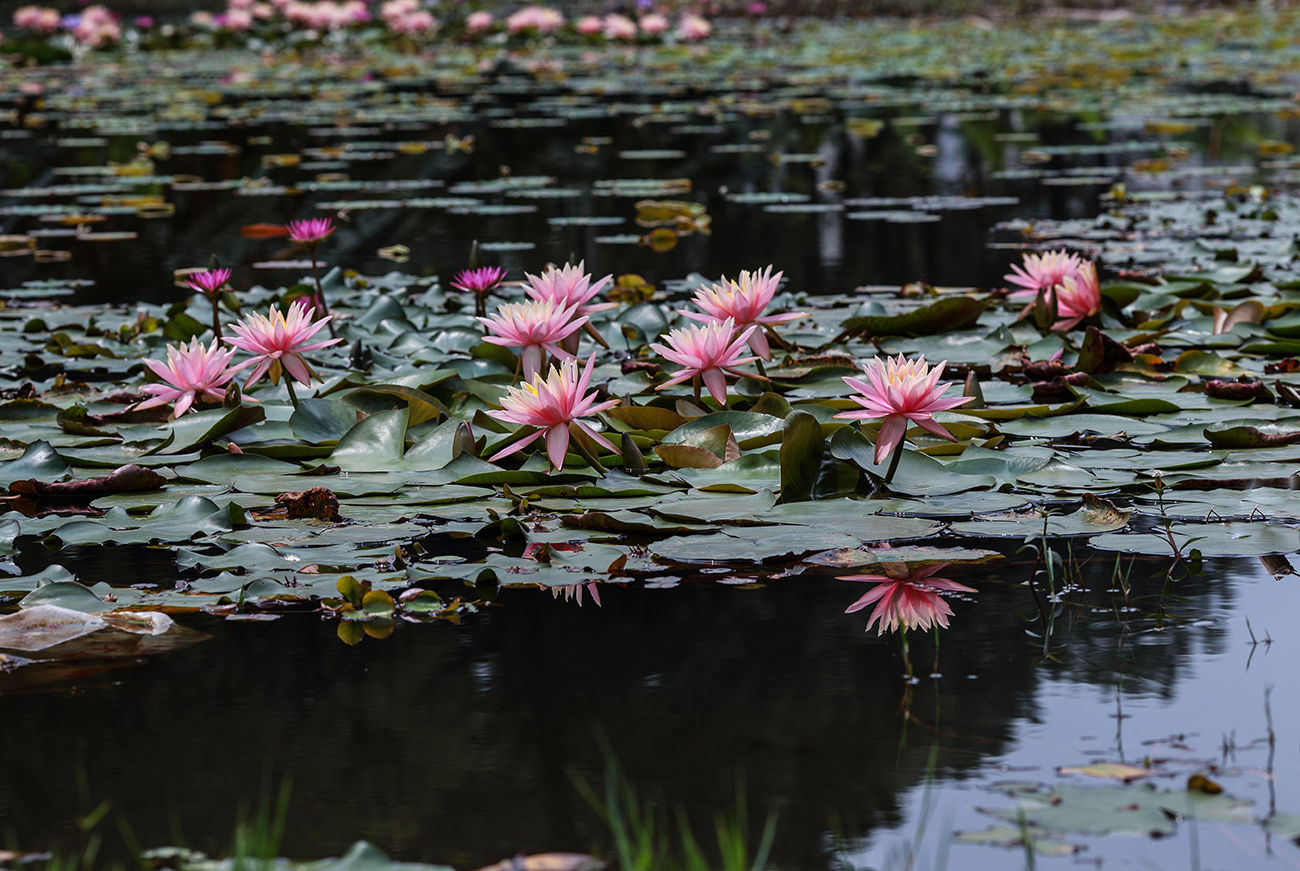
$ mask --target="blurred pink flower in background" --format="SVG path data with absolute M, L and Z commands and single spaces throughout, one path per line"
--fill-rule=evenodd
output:
M 78 20 L 71 30 L 72 36 L 80 44 L 91 49 L 103 47 L 120 40 L 122 33 L 116 14 L 98 3 L 83 9 Z
M 604 17 L 604 33 L 607 38 L 628 41 L 634 40 L 637 35 L 637 26 L 635 22 L 626 16 L 618 14 L 610 14 Z
M 477 35 L 482 33 L 491 28 L 495 20 L 493 14 L 483 10 L 479 10 L 469 14 L 466 19 L 465 26 L 468 33 Z
M 639 28 L 642 33 L 651 36 L 658 36 L 663 34 L 669 29 L 670 25 L 669 21 L 666 16 L 658 13 L 652 13 L 642 17 L 639 22 Z
M 684 12 L 679 21 L 677 33 L 680 38 L 687 41 L 695 41 L 707 38 L 713 31 L 712 25 L 701 16 Z
M 61 18 L 59 12 L 52 8 L 33 5 L 26 5 L 16 10 L 13 15 L 13 23 L 15 27 L 25 30 L 37 35 L 51 35 L 59 29 Z
M 532 5 L 516 12 L 506 19 L 506 28 L 512 35 L 535 29 L 541 35 L 551 34 L 558 30 L 566 22 L 563 14 L 552 8 Z
M 599 34 L 604 30 L 604 22 L 599 16 L 591 15 L 587 15 L 580 18 L 575 25 L 577 32 L 583 35 L 592 36 Z

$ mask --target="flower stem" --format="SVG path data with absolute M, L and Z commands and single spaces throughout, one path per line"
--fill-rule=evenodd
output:
M 906 676 L 910 681 L 913 676 L 913 667 L 910 658 L 910 648 L 906 632 L 906 629 L 900 629 L 900 635 L 902 642 L 902 649 L 903 657 L 906 669 Z
M 214 336 L 218 342 L 222 341 L 222 334 L 218 308 L 219 296 L 215 294 L 210 297 L 212 308 L 212 324 Z
M 285 376 L 286 387 L 292 404 L 295 410 L 299 408 L 299 403 L 293 383 L 293 379 L 286 371 Z
M 903 450 L 901 441 L 892 451 L 890 464 L 884 479 L 884 483 L 887 487 L 892 481 L 900 462 Z
M 317 300 L 324 317 L 330 316 L 330 311 L 326 301 L 320 276 L 318 262 L 316 255 L 316 248 L 313 244 L 309 249 L 312 262 L 313 276 L 315 281 L 317 292 Z M 328 323 L 331 338 L 337 338 L 336 330 L 334 321 L 332 317 Z

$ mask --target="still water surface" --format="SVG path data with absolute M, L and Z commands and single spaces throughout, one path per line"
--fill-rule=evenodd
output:
M 268 624 L 182 618 L 216 637 L 210 642 L 65 686 L 3 697 L 7 729 L 24 737 L 0 781 L 0 820 L 25 843 L 68 843 L 74 813 L 108 798 L 145 845 L 177 842 L 220 853 L 240 808 L 284 776 L 293 782 L 286 855 L 337 855 L 354 839 L 367 838 L 396 857 L 474 867 L 518 851 L 598 849 L 608 838 L 571 778 L 603 782 L 602 739 L 606 739 L 634 786 L 664 808 L 683 808 L 705 833 L 714 813 L 735 807 L 736 777 L 742 775 L 756 832 L 768 811 L 779 818 L 774 863 L 782 868 L 900 868 L 900 850 L 917 836 L 928 806 L 920 866 L 968 868 L 1020 867 L 1018 852 L 950 843 L 948 832 L 991 825 L 977 809 L 1010 806 L 994 785 L 1007 780 L 1055 782 L 1057 766 L 1154 759 L 1162 788 L 1179 788 L 1188 773 L 1218 763 L 1224 788 L 1267 812 L 1265 693 L 1270 689 L 1277 750 L 1274 771 L 1277 809 L 1300 809 L 1300 689 L 1281 616 L 1300 604 L 1295 578 L 1275 580 L 1249 561 L 1211 561 L 1204 576 L 1179 583 L 1162 632 L 1136 614 L 1123 639 L 1108 595 L 1110 556 L 1087 563 L 1077 620 L 1061 620 L 1059 662 L 1041 662 L 1016 610 L 1032 612 L 1023 559 L 948 574 L 981 592 L 954 604 L 953 627 L 942 634 L 937 679 L 930 635 L 912 634 L 912 652 L 920 682 L 912 689 L 911 722 L 899 710 L 906 689 L 899 638 L 862 632 L 867 613 L 842 613 L 864 588 L 816 572 L 774 580 L 758 590 L 730 585 L 731 573 L 687 577 L 673 589 L 603 585 L 600 607 L 530 590 L 503 590 L 499 605 L 461 625 L 401 625 L 391 638 L 348 648 L 336 640 L 334 623 L 294 614 Z M 1129 836 L 1070 839 L 1123 868 L 1149 854 L 1159 867 L 1187 867 L 1188 828 L 1165 841 Z M 1241 850 L 1263 857 L 1267 844 L 1259 827 L 1205 822 L 1198 832 L 1202 867 L 1240 867 Z M 1146 614 L 1157 601 L 1163 565 L 1152 559 L 1134 567 L 1133 605 Z M 1300 858 L 1294 845 L 1274 838 L 1275 867 L 1293 867 Z M 1251 648 L 1246 619 L 1257 637 L 1274 641 Z M 925 786 L 932 750 L 936 754 L 929 797 Z

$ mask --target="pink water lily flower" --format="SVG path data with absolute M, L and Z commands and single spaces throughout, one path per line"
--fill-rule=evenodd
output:
M 863 408 L 836 414 L 839 419 L 882 419 L 873 460 L 877 465 L 901 444 L 909 424 L 914 423 L 936 435 L 951 440 L 956 440 L 943 426 L 932 419 L 933 412 L 949 410 L 970 401 L 971 397 L 946 397 L 942 396 L 953 384 L 938 382 L 947 361 L 940 363 L 931 370 L 923 357 L 907 361 L 901 353 L 896 359 L 874 357 L 863 365 L 866 381 L 845 376 L 844 382 L 859 393 L 851 398 Z
M 1082 267 L 1072 276 L 1066 276 L 1057 290 L 1057 312 L 1059 320 L 1051 326 L 1053 330 L 1068 331 L 1085 319 L 1101 312 L 1101 298 L 1100 287 L 1095 265 L 1092 261 L 1084 261 Z
M 313 320 L 305 300 L 296 300 L 290 307 L 288 316 L 274 307 L 269 317 L 256 313 L 250 313 L 240 322 L 233 325 L 232 330 L 237 334 L 235 338 L 225 339 L 227 343 L 255 356 L 234 368 L 238 370 L 254 367 L 243 385 L 248 387 L 269 373 L 273 383 L 278 383 L 282 370 L 291 378 L 307 386 L 313 378 L 319 378 L 302 355 L 334 344 L 343 340 L 336 338 L 313 342 L 308 341 L 327 324 L 328 318 Z
M 742 271 L 734 282 L 723 277 L 722 283 L 697 290 L 693 301 L 705 314 L 682 310 L 678 312 L 693 321 L 714 322 L 731 318 L 739 329 L 753 325 L 758 327 L 749 334 L 748 345 L 763 360 L 771 360 L 771 351 L 765 330 L 767 326 L 791 321 L 808 316 L 805 311 L 776 315 L 762 315 L 779 286 L 784 272 L 773 273 L 770 265 L 763 271 Z
M 331 338 L 337 338 L 336 328 L 325 299 L 316 252 L 318 244 L 333 233 L 336 228 L 331 218 L 318 218 L 290 222 L 285 227 L 291 240 L 301 243 L 307 247 L 312 264 L 313 276 L 316 286 L 315 303 L 326 316 L 320 322 L 329 324 Z
M 903 577 L 892 577 L 885 575 L 856 575 L 841 577 L 840 580 L 868 582 L 879 584 L 848 607 L 845 613 L 855 613 L 876 601 L 876 606 L 866 627 L 868 632 L 878 621 L 877 634 L 881 635 L 887 628 L 895 632 L 898 628 L 927 630 L 936 625 L 947 629 L 953 612 L 940 593 L 945 592 L 977 592 L 973 589 L 949 579 L 933 576 L 949 566 L 941 564 L 921 568 Z
M 617 303 L 600 303 L 588 305 L 589 301 L 612 283 L 614 276 L 608 275 L 593 284 L 592 277 L 585 269 L 585 260 L 575 266 L 570 264 L 558 269 L 550 264 L 539 277 L 525 272 L 525 278 L 528 286 L 525 290 L 529 297 L 536 300 L 550 300 L 567 307 L 576 308 L 579 315 L 586 315 L 616 307 Z
M 758 327 L 752 325 L 738 334 L 736 324 L 730 317 L 722 321 L 674 330 L 664 336 L 667 346 L 653 342 L 649 347 L 665 358 L 684 367 L 656 389 L 661 389 L 691 379 L 698 395 L 699 381 L 703 381 L 711 396 L 721 405 L 726 405 L 727 388 L 725 375 L 757 377 L 739 370 L 735 367 L 754 361 L 757 357 L 740 357 L 750 336 Z
M 1034 297 L 1040 290 L 1045 291 L 1063 284 L 1065 278 L 1076 274 L 1082 267 L 1085 261 L 1078 255 L 1069 253 L 1063 249 L 1039 254 L 1027 253 L 1023 255 L 1023 266 L 1014 263 L 1011 268 L 1012 272 L 1003 277 L 1010 283 L 1022 288 L 1010 294 L 1012 299 Z
M 167 346 L 167 363 L 163 363 L 152 359 L 145 359 L 143 364 L 166 384 L 146 384 L 141 389 L 154 397 L 136 405 L 137 410 L 174 403 L 173 417 L 178 418 L 193 408 L 195 403 L 204 400 L 221 401 L 224 397 L 224 387 L 234 377 L 235 371 L 229 365 L 236 352 L 232 349 L 220 348 L 217 338 L 206 348 L 196 337 L 187 345 Z
M 529 297 L 538 301 L 549 300 L 572 309 L 575 317 L 586 316 L 617 307 L 617 303 L 601 303 L 589 304 L 589 301 L 612 283 L 614 276 L 608 275 L 592 284 L 592 276 L 585 271 L 585 260 L 576 266 L 568 265 L 558 269 L 551 265 L 546 268 L 540 276 L 525 273 L 527 285 L 526 292 Z M 561 345 L 571 353 L 577 353 L 579 337 L 575 331 Z M 583 329 L 604 347 L 609 347 L 601 334 L 588 321 Z
M 530 381 L 542 370 L 547 351 L 562 359 L 573 358 L 573 354 L 561 346 L 564 339 L 588 322 L 585 316 L 575 318 L 575 311 L 550 300 L 530 300 L 499 305 L 492 315 L 477 318 L 491 334 L 485 337 L 486 342 L 507 347 L 519 348 L 524 381 Z
M 577 358 L 566 359 L 557 367 L 553 365 L 545 378 L 538 373 L 521 386 L 511 387 L 501 401 L 503 411 L 497 416 L 502 420 L 521 425 L 539 427 L 538 431 L 510 445 L 490 458 L 490 463 L 519 451 L 541 437 L 545 437 L 547 456 L 556 472 L 562 469 L 570 439 L 570 424 L 604 447 L 617 454 L 619 449 L 581 419 L 618 405 L 619 400 L 613 399 L 596 404 L 597 393 L 587 393 L 595 358 L 594 353 L 579 375 Z

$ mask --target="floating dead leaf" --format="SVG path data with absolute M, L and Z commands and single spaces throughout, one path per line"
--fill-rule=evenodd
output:
M 564 853 L 545 853 L 547 854 L 520 855 L 483 867 L 477 871 L 599 871 L 606 867 L 606 863 L 598 858 L 584 854 Z
M 1200 773 L 1197 773 L 1190 776 L 1187 783 L 1187 788 L 1189 792 L 1198 792 L 1210 795 L 1216 795 L 1222 793 L 1223 789 L 1221 785 Z
M 332 522 L 340 522 L 342 518 L 339 513 L 339 503 L 336 495 L 329 488 L 315 487 L 307 490 L 282 493 L 275 497 L 276 503 L 284 508 L 286 519 L 320 519 Z
M 675 248 L 678 242 L 678 234 L 671 229 L 665 227 L 661 227 L 640 238 L 640 246 L 650 248 L 657 253 L 665 253 Z
M 91 498 L 116 493 L 149 491 L 166 487 L 167 479 L 155 470 L 132 464 L 118 468 L 108 475 L 79 480 L 48 482 L 32 479 L 14 481 L 9 485 L 10 492 L 44 497 L 75 498 Z
M 256 223 L 244 225 L 240 228 L 240 233 L 244 238 L 259 239 L 269 239 L 287 236 L 288 232 L 287 228 L 281 224 Z
M 27 255 L 33 253 L 36 248 L 36 240 L 29 235 L 9 234 L 0 236 L 0 256 L 12 256 Z
M 1153 770 L 1120 763 L 1095 763 L 1080 767 L 1058 767 L 1058 774 L 1062 775 L 1079 774 L 1093 777 L 1117 780 L 1126 783 L 1153 775 Z
M 401 244 L 396 244 L 388 247 L 380 248 L 377 253 L 380 258 L 390 260 L 397 263 L 406 263 L 410 258 L 410 251 L 409 247 Z

